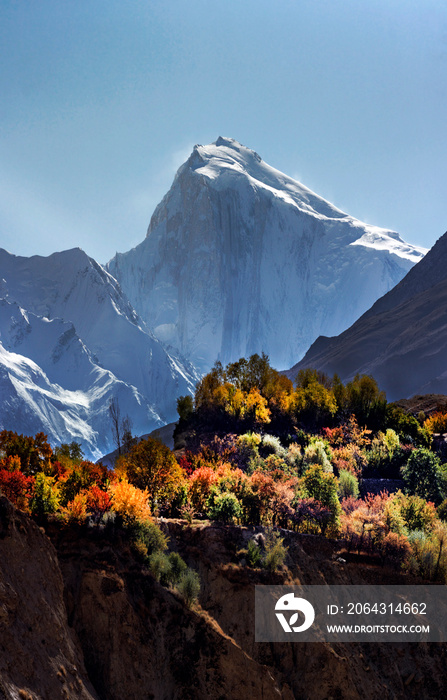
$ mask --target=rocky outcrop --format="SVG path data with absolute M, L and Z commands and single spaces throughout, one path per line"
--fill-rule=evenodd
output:
M 63 535 L 58 542 L 61 568 L 65 579 L 68 615 L 83 648 L 87 670 L 101 698 L 109 700 L 193 700 L 262 698 L 266 700 L 292 699 L 290 692 L 281 692 L 270 670 L 252 658 L 209 616 L 190 610 L 175 595 L 164 588 L 134 562 L 128 550 L 118 545 L 112 548 L 109 541 L 100 539 L 94 543 L 82 537 L 68 541 Z
M 35 523 L 15 509 L 5 497 L 0 496 L 0 698 L 7 700 L 98 700 L 84 666 L 82 650 L 77 639 L 68 624 L 63 595 L 63 582 L 55 549 L 47 537 Z
M 253 534 L 253 530 L 244 528 L 205 527 L 192 529 L 173 523 L 170 527 L 171 546 L 176 546 L 189 564 L 199 571 L 202 582 L 201 604 L 228 634 L 254 659 L 270 668 L 279 686 L 290 688 L 294 698 L 314 700 L 362 700 L 427 699 L 443 697 L 445 687 L 444 666 L 447 659 L 447 647 L 443 644 L 358 644 L 255 643 L 254 638 L 254 599 L 253 588 L 255 584 L 389 584 L 413 584 L 422 582 L 401 573 L 367 563 L 338 561 L 339 545 L 317 536 L 283 533 L 289 549 L 286 572 L 276 574 L 273 579 L 266 572 L 256 571 L 236 565 L 238 551 Z

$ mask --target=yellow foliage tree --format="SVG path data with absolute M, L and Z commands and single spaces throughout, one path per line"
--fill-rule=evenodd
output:
M 74 496 L 73 500 L 68 502 L 66 506 L 61 508 L 61 511 L 68 523 L 76 522 L 80 524 L 86 520 L 87 516 L 87 492 L 80 492 Z
M 125 479 L 122 480 L 113 483 L 108 487 L 108 492 L 112 500 L 112 504 L 111 509 L 125 521 L 140 520 L 140 521 L 149 520 L 151 513 L 148 503 L 149 494 L 147 490 L 142 490 L 132 485 Z
M 257 423 L 266 424 L 270 422 L 270 412 L 267 401 L 261 394 L 257 388 L 252 388 L 249 392 L 245 399 L 244 411 L 244 415 L 247 415 L 253 418 Z
M 447 413 L 442 412 L 438 411 L 425 420 L 423 426 L 430 434 L 439 433 L 443 434 L 443 433 L 447 432 Z

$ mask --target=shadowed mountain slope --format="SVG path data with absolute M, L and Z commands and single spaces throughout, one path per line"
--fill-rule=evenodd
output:
M 293 379 L 301 368 L 311 367 L 332 374 L 336 372 L 344 382 L 358 373 L 372 374 L 391 401 L 416 394 L 434 393 L 447 394 L 447 232 L 437 242 L 427 254 L 406 276 L 397 286 L 381 298 L 357 321 L 347 330 L 335 338 L 319 337 L 302 360 L 291 368 L 286 374 Z

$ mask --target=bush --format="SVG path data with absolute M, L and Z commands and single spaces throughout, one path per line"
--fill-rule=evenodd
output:
M 132 520 L 126 522 L 125 525 L 126 531 L 130 539 L 135 543 L 141 542 L 145 546 L 147 554 L 151 555 L 152 553 L 164 551 L 167 547 L 167 542 L 168 538 L 152 520 Z
M 191 607 L 193 603 L 197 600 L 200 590 L 200 580 L 198 574 L 193 570 L 188 568 L 178 581 L 177 589 L 188 607 Z
M 242 468 L 246 469 L 251 460 L 259 458 L 259 452 L 258 448 L 261 442 L 261 436 L 257 433 L 248 432 L 238 437 L 237 442 L 237 447 L 239 455 L 240 465 Z
M 180 555 L 176 552 L 172 552 L 168 555 L 170 566 L 169 582 L 173 585 L 177 585 L 181 578 L 186 572 L 188 568 L 185 562 Z
M 209 510 L 209 515 L 212 520 L 220 521 L 226 523 L 234 522 L 234 520 L 240 520 L 242 513 L 241 505 L 235 494 L 226 492 L 228 493 L 223 493 L 216 496 L 213 504 Z
M 431 434 L 438 433 L 442 434 L 447 432 L 447 412 L 438 411 L 425 420 L 423 427 Z
M 287 463 L 294 469 L 296 473 L 301 474 L 303 466 L 303 456 L 300 445 L 293 441 L 288 448 L 286 459 Z
M 411 532 L 408 538 L 412 548 L 409 565 L 410 570 L 414 573 L 420 575 L 429 580 L 438 580 L 445 583 L 447 579 L 447 526 L 443 523 L 439 523 L 429 538 L 426 533 L 419 531 Z
M 287 554 L 287 549 L 283 544 L 284 539 L 280 537 L 280 533 L 277 531 L 270 528 L 266 531 L 265 546 L 265 552 L 264 565 L 269 571 L 273 572 L 283 565 Z
M 262 439 L 262 442 L 260 446 L 260 451 L 262 456 L 265 457 L 271 455 L 275 455 L 280 457 L 284 459 L 287 455 L 287 450 L 282 446 L 280 441 L 278 437 L 269 434 L 265 434 Z
M 377 437 L 372 440 L 371 447 L 367 454 L 368 465 L 371 469 L 383 472 L 389 469 L 395 454 L 399 449 L 400 446 L 398 434 L 392 429 L 387 429 L 385 433 L 379 431 Z
M 261 552 L 259 545 L 255 541 L 251 539 L 248 543 L 246 556 L 247 562 L 249 566 L 255 568 L 259 566 L 261 562 L 262 557 Z
M 411 546 L 406 536 L 397 534 L 393 532 L 389 532 L 378 542 L 378 547 L 383 564 L 387 562 L 397 568 L 399 568 L 407 561 L 411 554 Z
M 330 449 L 326 443 L 322 440 L 315 440 L 306 447 L 304 451 L 304 460 L 309 464 L 317 464 L 321 466 L 325 472 L 333 472 L 333 468 L 330 461 L 332 454 Z
M 339 498 L 342 499 L 350 497 L 357 498 L 359 494 L 359 487 L 357 478 L 351 473 L 345 470 L 341 470 L 339 475 L 338 494 Z
M 168 556 L 164 553 L 160 551 L 155 551 L 149 556 L 148 561 L 149 569 L 157 581 L 165 585 L 169 581 L 172 571 L 171 563 Z

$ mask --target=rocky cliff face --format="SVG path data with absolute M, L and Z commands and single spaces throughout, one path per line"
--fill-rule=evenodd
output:
M 68 624 L 63 595 L 63 582 L 55 549 L 44 533 L 28 518 L 15 509 L 5 497 L 0 496 L 0 698 L 7 700 L 60 700 L 99 700 L 85 669 L 81 646 Z
M 0 497 L 0 698 L 7 700 L 75 700 L 217 700 L 229 698 L 240 700 L 291 700 L 295 698 L 363 700 L 416 698 L 437 700 L 444 695 L 445 644 L 256 644 L 254 640 L 254 585 L 269 583 L 405 584 L 417 582 L 398 573 L 370 565 L 337 562 L 337 545 L 319 537 L 286 535 L 289 551 L 286 569 L 273 575 L 239 565 L 237 552 L 253 533 L 247 529 L 204 525 L 191 527 L 180 521 L 165 522 L 171 549 L 175 549 L 200 573 L 202 584 L 199 609 L 191 610 L 140 567 L 125 543 L 91 528 L 62 529 L 56 522 L 46 528 L 52 542 L 34 523 L 13 508 L 6 499 Z
M 303 354 L 318 335 L 339 333 L 346 328 L 380 296 L 393 287 L 425 252 L 407 244 L 396 233 L 364 224 L 344 213 L 297 182 L 264 163 L 257 154 L 232 139 L 219 138 L 214 144 L 196 147 L 188 160 L 179 170 L 170 190 L 155 211 L 145 240 L 133 250 L 116 256 L 108 265 L 136 309 L 160 339 L 170 344 L 202 370 L 207 370 L 218 358 L 224 363 L 258 352 L 266 351 L 275 367 L 284 369 Z

